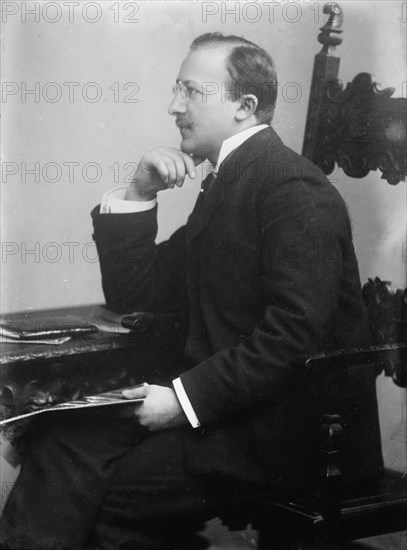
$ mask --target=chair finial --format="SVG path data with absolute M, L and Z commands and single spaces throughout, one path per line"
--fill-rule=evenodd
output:
M 323 6 L 323 13 L 328 15 L 328 20 L 323 27 L 319 28 L 322 32 L 318 35 L 318 40 L 323 46 L 321 53 L 329 54 L 331 48 L 333 49 L 342 42 L 342 38 L 336 35 L 342 33 L 343 16 L 343 12 L 340 6 L 334 2 L 329 2 Z

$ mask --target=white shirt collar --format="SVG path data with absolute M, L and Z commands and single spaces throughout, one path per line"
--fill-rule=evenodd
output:
M 245 142 L 249 138 L 253 135 L 262 130 L 270 126 L 266 124 L 263 124 L 254 126 L 242 131 L 223 141 L 215 168 L 214 167 L 214 172 L 217 173 L 220 165 L 227 156 L 234 150 Z

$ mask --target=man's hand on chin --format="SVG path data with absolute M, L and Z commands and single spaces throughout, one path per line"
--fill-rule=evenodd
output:
M 174 390 L 167 387 L 155 385 L 147 385 L 145 386 L 122 391 L 126 399 L 144 398 L 144 401 L 123 412 L 123 416 L 134 416 L 142 426 L 144 426 L 151 431 L 157 431 L 165 429 L 178 427 L 188 423 L 187 418 L 179 402 Z
M 125 200 L 144 201 L 149 201 L 155 198 L 158 192 L 169 188 L 182 187 L 182 186 L 187 175 L 193 179 L 196 177 L 195 167 L 206 159 L 203 157 L 193 156 L 178 149 L 174 148 L 159 148 L 143 155 L 140 162 L 137 170 L 126 192 Z

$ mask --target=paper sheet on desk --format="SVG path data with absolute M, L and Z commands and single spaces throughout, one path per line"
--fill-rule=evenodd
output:
M 3 332 L 0 327 L 0 343 L 23 344 L 33 344 L 60 345 L 65 343 L 71 340 L 70 336 L 63 337 L 50 339 L 40 339 L 36 340 L 32 339 L 13 338 L 3 334 Z
M 12 319 L 2 318 L 0 321 L 0 341 L 3 343 L 21 343 L 40 344 L 59 345 L 68 341 L 73 337 L 81 338 L 97 332 L 97 327 L 89 323 L 88 321 L 66 316 L 68 317 L 47 317 Z

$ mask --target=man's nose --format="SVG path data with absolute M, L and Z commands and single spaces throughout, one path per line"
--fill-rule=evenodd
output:
M 179 92 L 174 95 L 174 96 L 168 108 L 168 113 L 175 116 L 179 114 L 185 114 L 187 110 L 186 103 L 184 99 L 182 98 L 180 93 Z

